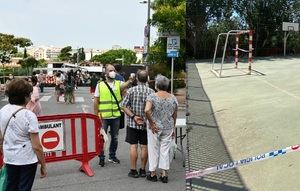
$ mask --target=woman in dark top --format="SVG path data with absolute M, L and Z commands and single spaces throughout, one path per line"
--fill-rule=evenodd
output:
M 93 73 L 91 78 L 90 81 L 91 79 L 90 88 L 90 93 L 93 94 L 94 94 L 96 86 L 97 86 L 97 83 L 99 79 L 97 78 L 96 77 L 95 73 Z

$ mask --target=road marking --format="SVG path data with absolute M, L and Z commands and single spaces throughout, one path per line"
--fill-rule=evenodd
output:
M 6 97 L 0 101 L 6 101 L 7 102 L 8 101 L 8 97 Z
M 75 103 L 78 102 L 84 102 L 84 98 L 82 97 L 75 97 Z M 60 96 L 59 99 L 60 102 L 64 102 L 65 101 L 63 96 Z
M 75 102 L 84 102 L 84 98 L 82 97 L 75 97 Z
M 85 113 L 90 113 L 88 108 L 92 107 L 88 105 L 81 105 L 82 111 Z
M 42 98 L 40 98 L 40 99 L 41 102 L 46 101 L 50 101 L 48 100 L 52 97 L 50 96 L 42 96 Z

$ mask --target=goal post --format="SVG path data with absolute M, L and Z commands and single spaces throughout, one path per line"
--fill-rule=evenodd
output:
M 253 41 L 253 30 L 231 30 L 226 33 L 222 33 L 218 34 L 214 53 L 213 62 L 211 66 L 211 71 L 218 77 L 222 77 L 223 63 L 224 65 L 225 56 L 228 42 L 229 36 L 234 35 L 235 35 L 236 39 L 235 40 L 236 44 L 235 49 L 233 49 L 235 52 L 235 68 L 239 67 L 238 66 L 239 57 L 239 51 L 246 52 L 248 53 L 248 74 L 251 74 L 251 68 L 253 52 L 253 45 L 252 47 Z M 219 43 L 219 40 L 221 36 L 226 36 L 221 63 L 219 69 L 216 69 L 215 65 L 216 61 L 216 57 Z M 242 35 L 243 34 L 248 34 L 249 36 L 248 45 L 249 43 L 249 48 L 250 49 L 246 50 L 239 48 L 239 43 L 240 35 Z

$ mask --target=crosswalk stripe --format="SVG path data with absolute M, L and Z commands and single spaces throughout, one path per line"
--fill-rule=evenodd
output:
M 46 101 L 50 101 L 48 100 L 52 97 L 50 96 L 42 96 L 42 98 L 40 98 L 40 99 L 41 102 Z
M 75 97 L 75 102 L 84 102 L 84 98 L 82 97 Z M 62 97 L 59 97 L 59 101 L 62 102 L 64 102 L 64 97 L 60 96 Z
M 8 97 L 3 98 L 1 101 L 6 101 L 7 102 L 8 101 Z
M 52 96 L 43 96 L 40 98 L 40 102 L 45 102 L 49 101 Z M 83 102 L 85 101 L 83 97 L 75 97 L 75 102 Z M 64 102 L 64 97 L 60 96 L 59 100 L 60 102 Z M 8 101 L 8 97 L 4 97 L 6 98 L 1 99 L 1 101 L 6 102 Z

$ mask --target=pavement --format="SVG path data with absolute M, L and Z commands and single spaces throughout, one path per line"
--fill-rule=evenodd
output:
M 136 179 L 128 177 L 128 173 L 130 168 L 129 153 L 129 144 L 125 143 L 125 129 L 121 129 L 119 137 L 119 145 L 117 155 L 121 162 L 120 164 L 113 164 L 107 162 L 105 167 L 100 167 L 98 164 L 98 158 L 91 159 L 90 166 L 94 172 L 94 177 L 89 177 L 79 171 L 80 163 L 74 160 L 50 163 L 47 166 L 48 176 L 44 179 L 40 179 L 38 171 L 34 183 L 33 190 L 50 191 L 54 190 L 58 191 L 79 190 L 77 191 L 85 190 L 92 191 L 96 190 L 109 191 L 137 191 L 141 190 L 146 191 L 158 191 L 163 190 L 168 191 L 181 190 L 185 190 L 186 186 L 185 178 L 185 169 L 182 165 L 182 155 L 178 152 L 176 152 L 176 157 L 171 164 L 169 176 L 169 183 L 165 184 L 158 182 L 150 182 L 141 177 Z M 89 93 L 89 88 L 85 87 L 80 87 L 75 93 L 77 103 L 73 104 L 66 104 L 62 102 L 56 103 L 54 95 L 54 88 L 45 88 L 45 92 L 41 94 L 41 102 L 43 111 L 43 115 L 49 115 L 56 114 L 85 112 L 86 113 L 93 113 L 93 106 L 92 97 Z M 0 106 L 2 107 L 7 103 L 7 99 L 1 97 Z M 181 108 L 179 112 L 179 117 L 185 117 L 185 109 Z M 92 136 L 90 131 L 89 136 Z
M 256 58 L 252 66 L 254 70 L 251 75 L 245 75 L 247 64 L 240 63 L 239 69 L 233 69 L 233 64 L 224 64 L 223 78 L 217 78 L 210 70 L 211 60 L 203 60 L 188 63 L 188 110 L 192 115 L 187 119 L 191 130 L 188 134 L 189 168 L 194 169 L 208 167 L 225 163 L 231 160 L 238 160 L 299 144 L 300 131 L 299 127 L 300 99 L 300 74 L 300 58 L 294 57 L 269 57 L 265 58 Z M 299 190 L 300 162 L 300 152 L 295 152 L 255 163 L 239 167 L 233 173 L 238 176 L 231 176 L 231 179 L 244 189 L 255 191 L 265 190 L 280 191 L 284 190 L 295 191 Z M 209 179 L 211 175 L 220 177 L 220 184 L 227 183 L 226 176 L 231 171 L 225 171 L 226 174 L 217 173 L 201 178 L 200 182 Z M 221 186 L 216 189 L 210 185 L 198 190 L 225 190 L 226 186 Z M 201 184 L 194 179 L 190 183 L 196 187 Z M 228 158 L 219 158 L 226 154 Z
M 191 63 L 187 63 L 187 87 L 188 91 L 187 100 L 187 108 L 189 115 L 187 119 L 187 126 L 188 130 L 187 137 L 187 163 L 186 170 L 187 172 L 203 169 L 224 163 L 230 162 L 232 159 L 229 154 L 219 130 L 218 124 L 214 116 L 214 111 L 211 105 L 211 101 L 205 91 L 195 63 L 189 62 Z M 195 178 L 187 180 L 187 190 L 216 190 L 239 191 L 247 190 L 238 173 L 235 169 L 209 175 L 199 178 Z

